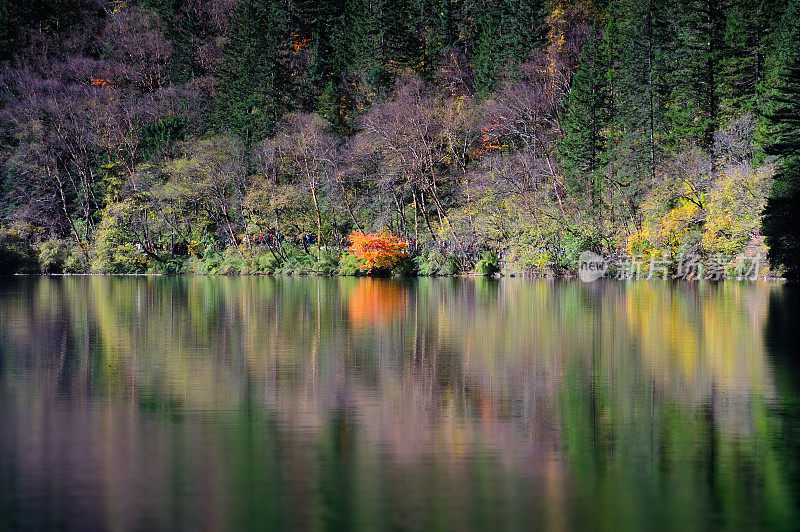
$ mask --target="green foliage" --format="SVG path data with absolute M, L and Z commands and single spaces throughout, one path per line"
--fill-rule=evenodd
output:
M 90 270 L 90 265 L 86 253 L 78 246 L 73 245 L 70 250 L 65 262 L 64 273 L 77 274 L 88 273 Z
M 232 275 L 242 275 L 251 273 L 249 262 L 243 257 L 235 247 L 229 247 L 222 253 L 222 259 L 213 271 L 215 274 L 231 276 Z
M 0 230 L 0 275 L 4 275 L 18 273 L 33 273 L 37 271 L 37 263 L 35 251 L 28 241 L 18 230 L 9 229 L 7 230 Z
M 459 261 L 454 256 L 447 256 L 436 250 L 430 250 L 427 254 L 423 254 L 416 257 L 413 260 L 417 274 L 423 276 L 450 276 L 459 274 L 461 270 Z
M 403 255 L 398 261 L 391 270 L 392 275 L 403 277 L 413 277 L 418 275 L 417 263 L 408 255 Z
M 721 3 L 711 0 L 679 0 L 676 4 L 675 17 L 684 30 L 676 34 L 671 55 L 674 67 L 670 72 L 672 91 L 665 118 L 668 130 L 676 141 L 672 145 L 673 150 L 692 142 L 704 147 L 710 147 L 714 131 L 719 123 L 720 60 L 723 53 L 723 41 L 725 22 L 725 14 Z
M 764 231 L 774 264 L 783 266 L 787 277 L 796 278 L 800 276 L 800 1 L 792 0 L 783 19 L 778 41 L 779 46 L 774 59 L 775 66 L 772 75 L 767 116 L 770 123 L 771 142 L 767 145 L 767 153 L 780 157 L 770 197 L 765 212 Z
M 270 275 L 275 273 L 280 268 L 282 261 L 274 255 L 270 253 L 257 255 L 254 261 L 254 273 L 265 275 Z
M 255 144 L 273 132 L 276 124 L 291 102 L 291 70 L 285 61 L 285 49 L 289 44 L 291 36 L 285 4 L 277 0 L 243 0 L 237 3 L 236 11 L 224 50 L 222 65 L 217 76 L 215 121 L 220 129 L 228 130 L 248 144 Z
M 118 4 L 102 14 L 71 0 L 29 0 L 20 4 L 0 0 L 0 19 L 22 27 L 0 29 L 0 54 L 7 58 L 23 33 L 36 27 L 36 46 L 23 47 L 1 72 L 0 125 L 0 224 L 23 219 L 37 228 L 20 236 L 37 250 L 39 270 L 233 274 L 351 274 L 356 268 L 352 254 L 340 255 L 348 232 L 386 230 L 426 251 L 414 259 L 370 268 L 382 274 L 454 275 L 471 266 L 434 250 L 445 241 L 463 249 L 505 249 L 504 268 L 510 272 L 552 274 L 573 268 L 580 252 L 661 251 L 731 252 L 759 244 L 760 206 L 772 164 L 753 136 L 775 157 L 777 173 L 764 227 L 777 264 L 796 264 L 800 163 L 797 1 L 615 0 L 588 2 L 525 0 L 474 1 L 426 0 L 240 0 L 229 18 L 214 4 L 151 0 Z M 743 124 L 749 133 L 740 138 L 730 133 Z M 89 17 L 85 34 L 71 31 Z M 776 31 L 778 15 L 786 11 L 782 30 Z M 41 49 L 60 50 L 59 54 L 36 54 Z
M 189 273 L 187 266 L 189 266 L 187 263 L 189 258 L 185 256 L 169 256 L 152 262 L 150 270 L 154 273 L 165 275 L 179 275 L 185 273 Z
M 348 276 L 358 276 L 363 275 L 363 272 L 359 266 L 359 258 L 353 253 L 346 252 L 340 258 L 338 271 L 339 275 Z
M 39 268 L 42 273 L 50 274 L 55 273 L 64 273 L 69 255 L 69 247 L 63 242 L 55 239 L 51 239 L 41 244 L 39 248 L 38 259 Z
M 482 276 L 493 276 L 498 274 L 501 270 L 499 255 L 493 251 L 485 251 L 478 262 L 475 267 L 475 274 Z
M 162 153 L 177 141 L 183 140 L 185 135 L 186 125 L 180 117 L 172 116 L 167 116 L 159 120 L 143 127 L 140 135 L 143 154 L 146 159 Z
M 600 181 L 599 176 L 606 146 L 606 130 L 610 117 L 609 110 L 610 88 L 608 81 L 608 67 L 602 44 L 602 35 L 598 34 L 600 30 L 595 25 L 583 49 L 581 62 L 572 79 L 571 90 L 565 101 L 561 122 L 563 132 L 559 144 L 559 152 L 565 174 L 565 182 L 574 196 L 587 199 L 593 214 L 599 209 Z
M 761 1 L 755 7 L 751 1 L 737 0 L 727 4 L 725 10 L 726 19 L 724 33 L 724 52 L 720 58 L 720 71 L 721 75 L 719 91 L 720 101 L 720 113 L 725 121 L 747 113 L 755 114 L 763 104 L 763 87 L 766 76 L 766 63 L 768 52 L 774 48 L 774 30 L 785 6 L 783 1 Z
M 314 268 L 316 261 L 314 256 L 310 254 L 296 254 L 286 259 L 276 273 L 283 275 L 308 275 L 314 273 Z
M 526 58 L 541 39 L 541 27 L 544 3 L 542 0 L 529 0 L 517 1 L 501 0 L 492 8 L 477 2 L 468 4 L 464 18 L 462 31 L 471 37 L 473 42 L 471 60 L 476 80 L 476 89 L 479 96 L 488 95 L 505 76 L 514 77 L 516 67 Z
M 318 259 L 315 263 L 313 269 L 314 274 L 328 276 L 335 275 L 339 270 L 339 255 L 331 250 L 325 249 L 318 252 Z
M 37 27 L 46 32 L 51 31 L 55 28 L 68 29 L 84 21 L 83 1 L 79 0 L 0 0 L 0 61 L 8 59 L 17 48 L 22 33 L 26 28 Z
M 149 261 L 137 242 L 130 225 L 130 218 L 134 209 L 133 203 L 129 200 L 108 205 L 102 214 L 102 220 L 96 231 L 94 241 L 90 250 L 91 262 L 91 271 L 99 273 L 144 273 L 148 269 Z

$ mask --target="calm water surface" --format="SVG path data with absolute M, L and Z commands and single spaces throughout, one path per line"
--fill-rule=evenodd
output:
M 429 530 L 712 529 L 800 529 L 800 298 L 795 287 L 775 284 L 567 283 L 515 280 L 416 280 L 224 278 L 17 278 L 0 279 L 0 529 L 94 530 L 411 529 Z

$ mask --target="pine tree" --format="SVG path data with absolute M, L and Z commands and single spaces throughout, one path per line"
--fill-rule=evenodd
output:
M 16 50 L 21 30 L 32 27 L 36 27 L 44 31 L 65 30 L 76 26 L 84 22 L 86 18 L 83 3 L 79 0 L 0 0 L 0 61 L 9 59 Z
M 580 199 L 588 199 L 593 215 L 599 214 L 600 206 L 600 183 L 603 158 L 606 147 L 606 130 L 609 122 L 610 108 L 607 59 L 604 55 L 602 31 L 596 25 L 583 47 L 580 63 L 572 79 L 570 92 L 565 102 L 560 123 L 563 134 L 559 143 L 559 150 L 561 165 L 564 170 L 566 183 L 571 193 Z
M 304 106 L 309 110 L 315 110 L 320 112 L 339 127 L 343 127 L 340 106 L 343 85 L 348 67 L 351 61 L 351 53 L 346 41 L 347 37 L 346 0 L 313 0 L 305 11 L 301 11 L 307 20 L 304 28 L 298 30 L 298 35 L 310 40 L 311 59 L 304 79 L 303 96 Z
M 625 191 L 627 203 L 642 192 L 646 185 L 654 183 L 657 162 L 663 150 L 664 116 L 666 103 L 668 63 L 667 53 L 671 40 L 668 23 L 671 14 L 668 3 L 663 0 L 612 0 L 609 6 L 609 21 L 606 40 L 610 60 L 609 77 L 613 114 L 612 135 L 609 141 L 609 155 L 615 180 Z
M 463 19 L 469 24 L 465 29 L 464 33 L 469 36 L 468 41 L 473 69 L 475 73 L 477 94 L 483 95 L 493 90 L 503 75 L 513 75 L 516 66 L 527 58 L 541 40 L 541 29 L 543 20 L 544 4 L 541 0 L 501 0 L 497 2 L 489 2 L 474 0 L 466 5 Z
M 290 42 L 291 37 L 288 25 L 288 12 L 281 2 L 274 0 L 240 0 L 224 50 L 224 58 L 216 80 L 216 95 L 215 118 L 219 128 L 229 130 L 249 144 L 257 142 L 272 133 L 277 122 L 290 105 L 291 101 L 290 71 L 284 59 L 284 49 Z
M 765 78 L 765 61 L 768 50 L 773 46 L 773 31 L 785 6 L 784 0 L 762 0 L 755 2 L 748 0 L 731 0 L 725 9 L 726 17 L 723 48 L 723 52 L 720 58 L 719 110 L 721 119 L 726 120 L 747 113 L 757 114 L 762 96 L 761 87 Z
M 770 124 L 772 142 L 767 146 L 767 153 L 778 157 L 778 164 L 770 197 L 766 208 L 763 226 L 767 244 L 770 248 L 772 264 L 784 267 L 788 278 L 800 278 L 800 0 L 792 0 L 782 20 L 780 33 L 777 40 L 778 48 L 774 58 L 774 70 L 771 75 L 768 108 L 766 114 Z
M 422 62 L 423 45 L 417 30 L 418 19 L 411 0 L 353 0 L 348 3 L 345 16 L 348 25 L 346 41 L 352 61 L 351 68 L 363 73 L 368 84 L 378 92 L 390 87 L 396 74 L 403 69 L 419 70 Z
M 198 29 L 195 18 L 195 10 L 186 8 L 179 0 L 143 0 L 141 6 L 156 12 L 162 21 L 165 36 L 169 39 L 172 48 L 170 56 L 171 64 L 171 80 L 176 83 L 184 83 L 199 73 L 199 59 L 197 54 L 198 40 Z
M 722 4 L 717 0 L 677 0 L 676 5 L 675 20 L 676 36 L 670 59 L 675 68 L 671 70 L 670 83 L 672 91 L 666 116 L 669 148 L 678 150 L 694 142 L 705 148 L 709 147 L 718 124 L 719 109 L 720 61 L 722 56 L 725 18 Z

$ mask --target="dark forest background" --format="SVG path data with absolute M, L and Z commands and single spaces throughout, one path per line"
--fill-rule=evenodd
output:
M 769 253 L 773 269 L 792 276 L 800 262 L 798 199 L 800 179 L 800 0 L 679 0 L 209 0 L 0 0 L 0 262 L 4 271 L 260 273 L 352 273 L 353 259 L 343 252 L 349 233 L 387 231 L 410 240 L 413 259 L 405 272 L 449 274 L 472 270 L 479 261 L 496 261 L 506 272 L 563 273 L 573 270 L 581 250 L 649 257 L 690 253 L 708 258 Z

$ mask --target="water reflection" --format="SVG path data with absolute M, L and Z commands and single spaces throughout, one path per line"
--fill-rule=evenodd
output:
M 791 286 L 740 284 L 602 283 L 594 284 L 450 279 L 406 281 L 355 279 L 205 278 L 17 278 L 0 282 L 0 528 L 412 528 L 654 528 L 763 527 L 792 528 L 798 519 L 800 436 L 795 368 L 796 322 L 789 317 L 800 305 Z

